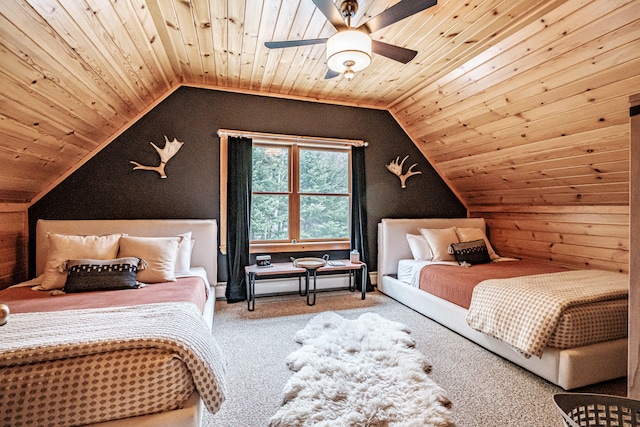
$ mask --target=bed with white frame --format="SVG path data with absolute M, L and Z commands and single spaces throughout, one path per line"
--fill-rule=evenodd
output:
M 202 314 L 210 333 L 213 323 L 215 296 L 214 288 L 217 278 L 217 224 L 215 220 L 185 219 L 138 219 L 134 220 L 39 220 L 36 229 L 36 275 L 40 276 L 44 270 L 48 249 L 47 233 L 54 233 L 72 235 L 104 235 L 112 233 L 123 233 L 131 236 L 154 237 L 176 236 L 182 233 L 191 232 L 192 249 L 191 254 L 191 265 L 194 272 L 204 279 L 206 287 L 210 288 Z M 205 406 L 197 391 L 194 391 L 181 408 L 163 412 L 97 423 L 92 425 L 108 427 L 134 426 L 138 427 L 165 426 L 193 427 L 200 426 Z
M 627 339 L 618 339 L 574 348 L 562 349 L 546 347 L 541 357 L 525 357 L 503 342 L 471 328 L 466 321 L 468 310 L 464 308 L 430 294 L 397 279 L 399 260 L 412 259 L 412 253 L 405 234 L 416 234 L 419 228 L 431 228 L 464 227 L 480 228 L 486 232 L 486 225 L 483 218 L 424 218 L 422 219 L 382 219 L 378 226 L 378 290 L 502 357 L 567 390 L 626 376 L 627 372 Z

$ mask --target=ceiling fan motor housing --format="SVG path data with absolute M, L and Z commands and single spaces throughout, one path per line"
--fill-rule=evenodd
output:
M 344 19 L 348 20 L 348 26 L 351 27 L 350 23 L 350 19 L 354 17 L 356 13 L 358 8 L 358 4 L 356 0 L 346 0 L 341 3 L 340 11 Z

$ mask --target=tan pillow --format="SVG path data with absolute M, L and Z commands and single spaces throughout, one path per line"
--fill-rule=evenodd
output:
M 456 233 L 461 243 L 462 242 L 468 242 L 483 239 L 485 242 L 489 255 L 492 260 L 500 257 L 493 249 L 487 237 L 482 229 L 478 228 L 464 228 L 456 227 Z
M 123 236 L 120 240 L 120 249 L 118 254 L 118 258 L 131 257 L 137 257 L 142 259 L 146 264 L 146 268 L 138 270 L 136 278 L 139 282 L 148 283 L 155 283 L 176 281 L 175 270 L 179 244 L 183 240 L 183 236 L 169 237 L 145 237 Z
M 454 227 L 438 229 L 428 229 L 420 228 L 419 231 L 424 236 L 428 243 L 433 256 L 432 261 L 456 261 L 454 255 L 449 253 L 449 246 L 453 243 L 460 243 Z
M 93 259 L 104 260 L 116 258 L 118 250 L 118 244 L 122 234 L 115 234 L 100 236 L 90 235 L 86 236 L 74 235 L 67 235 L 52 233 L 47 233 L 47 237 L 49 244 L 44 272 L 42 281 L 40 288 L 44 290 L 61 289 L 64 287 L 68 273 L 64 268 L 67 260 L 74 259 Z
M 413 256 L 414 260 L 431 260 L 432 258 L 431 250 L 427 241 L 422 235 L 416 235 L 407 233 L 406 237 Z
M 185 274 L 189 272 L 191 264 L 191 255 L 194 241 L 192 241 L 191 237 L 192 233 L 190 232 L 181 234 L 177 236 L 183 238 L 179 245 L 178 250 L 175 267 L 175 275 Z

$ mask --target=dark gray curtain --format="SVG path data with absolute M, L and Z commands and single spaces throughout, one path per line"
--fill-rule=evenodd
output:
M 228 277 L 225 295 L 228 303 L 240 302 L 247 299 L 246 284 L 244 269 L 249 263 L 249 231 L 251 206 L 252 154 L 252 140 L 248 138 L 228 137 L 228 172 L 227 195 L 227 255 Z
M 368 234 L 367 229 L 366 192 L 365 169 L 365 147 L 352 147 L 352 205 L 351 228 L 351 250 L 357 250 L 360 254 L 360 260 L 369 266 Z M 362 289 L 362 282 L 361 275 L 357 274 L 355 283 L 358 290 Z M 367 275 L 366 291 L 373 291 L 369 276 Z

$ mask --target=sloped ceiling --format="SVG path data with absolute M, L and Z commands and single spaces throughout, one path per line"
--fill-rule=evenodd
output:
M 336 31 L 310 0 L 2 0 L 0 10 L 0 203 L 32 203 L 181 84 L 388 109 L 467 207 L 501 204 L 562 205 L 573 204 L 629 204 L 628 97 L 640 91 L 640 3 L 636 0 L 440 0 L 436 6 L 372 34 L 372 38 L 419 51 L 417 57 L 406 66 L 375 54 L 371 65 L 350 82 L 340 78 L 324 80 L 326 70 L 324 45 L 276 50 L 265 49 L 264 41 L 328 37 Z M 356 26 L 398 2 L 391 0 L 360 0 Z

